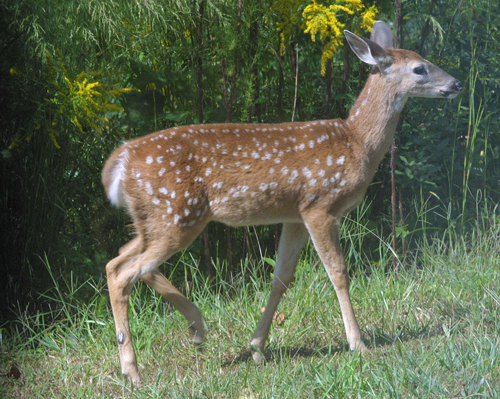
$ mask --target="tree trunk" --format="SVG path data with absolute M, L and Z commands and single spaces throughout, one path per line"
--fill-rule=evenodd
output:
M 323 108 L 323 115 L 325 119 L 329 119 L 331 115 L 332 97 L 332 66 L 333 60 L 329 59 L 326 64 L 326 68 L 324 80 L 325 84 L 325 92 Z
M 197 41 L 196 71 L 197 79 L 197 115 L 199 123 L 203 123 L 204 119 L 203 100 L 204 96 L 203 87 L 203 22 L 204 16 L 205 0 L 201 0 L 199 3 L 198 12 L 198 23 L 196 27 Z
M 197 17 L 198 22 L 195 29 L 196 33 L 197 48 L 196 61 L 197 97 L 197 101 L 196 105 L 198 121 L 200 123 L 204 123 L 204 115 L 203 100 L 204 96 L 203 81 L 203 25 L 205 6 L 205 0 L 200 0 L 198 4 Z M 210 252 L 208 227 L 203 231 L 204 259 L 205 269 L 210 279 L 212 277 L 211 268 L 211 256 Z
M 391 147 L 391 159 L 390 163 L 391 167 L 391 204 L 392 226 L 392 235 L 393 239 L 392 242 L 393 250 L 392 267 L 397 273 L 398 267 L 396 251 L 397 245 L 396 226 L 397 220 L 397 191 L 399 191 L 400 197 L 400 210 L 402 213 L 402 194 L 401 190 L 397 190 L 396 186 L 395 175 L 397 151 L 396 138 L 395 138 Z M 395 15 L 396 47 L 400 49 L 403 45 L 403 13 L 401 0 L 395 0 Z M 396 137 L 399 143 L 399 133 L 401 130 L 403 115 L 401 115 L 398 125 Z
M 233 114 L 235 97 L 236 85 L 237 75 L 239 63 L 239 54 L 237 49 L 234 53 L 234 62 L 231 80 L 231 85 L 229 97 L 226 104 L 226 122 L 231 123 Z M 237 0 L 238 4 L 236 13 L 237 17 L 236 35 L 236 39 L 239 44 L 240 40 L 241 33 L 242 13 L 242 0 Z
M 283 122 L 284 118 L 283 101 L 284 83 L 285 85 L 284 79 L 283 62 L 283 58 L 281 55 L 277 55 L 278 59 L 278 77 L 277 100 L 277 108 L 278 122 Z
M 261 114 L 261 108 L 260 104 L 257 100 L 259 99 L 260 95 L 260 84 L 257 64 L 255 61 L 255 57 L 257 53 L 258 39 L 259 25 L 257 21 L 253 21 L 250 26 L 249 41 L 250 49 L 249 51 L 250 59 L 253 64 L 252 68 L 253 100 L 254 106 L 253 104 L 254 113 L 257 123 L 262 123 Z M 250 110 L 249 115 L 249 122 L 251 122 L 252 113 Z
M 349 80 L 349 76 L 352 74 L 350 62 L 350 50 L 347 46 L 343 46 L 343 65 L 341 85 L 340 90 L 341 96 L 337 99 L 336 104 L 337 111 L 335 115 L 344 119 L 347 117 L 348 113 L 346 108 L 345 99 L 345 95 L 347 92 L 347 85 Z M 361 91 L 359 87 L 357 91 L 358 93 Z

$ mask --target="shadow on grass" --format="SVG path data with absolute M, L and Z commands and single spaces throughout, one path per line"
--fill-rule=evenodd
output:
M 329 357 L 338 354 L 350 351 L 348 344 L 326 347 L 316 343 L 318 347 L 313 347 L 314 343 L 310 343 L 311 346 L 295 347 L 284 347 L 271 349 L 267 349 L 263 352 L 266 361 L 280 362 L 283 358 L 291 359 L 320 357 Z M 370 351 L 378 348 L 391 347 L 397 342 L 408 342 L 420 339 L 437 337 L 444 334 L 442 327 L 437 327 L 430 329 L 429 326 L 424 326 L 421 330 L 415 331 L 402 330 L 392 334 L 385 334 L 382 332 L 378 332 L 369 337 L 366 334 L 364 341 Z M 226 360 L 222 366 L 229 366 L 248 362 L 252 361 L 252 350 L 247 349 L 234 358 Z
M 266 349 L 263 353 L 266 361 L 272 361 L 279 362 L 285 358 L 292 359 L 331 356 L 335 354 L 342 353 L 348 350 L 348 345 L 344 346 L 315 348 L 311 347 L 284 347 L 272 349 Z M 252 357 L 252 350 L 247 349 L 235 358 L 226 360 L 223 364 L 225 366 L 230 366 L 236 364 L 245 363 L 253 360 Z
M 379 331 L 374 333 L 370 338 L 370 342 L 366 345 L 371 349 L 374 348 L 392 346 L 397 342 L 408 342 L 416 340 L 442 336 L 444 333 L 442 326 L 435 326 L 431 329 L 429 324 L 418 330 L 411 330 L 407 328 L 403 328 L 403 329 L 391 334 L 385 334 Z

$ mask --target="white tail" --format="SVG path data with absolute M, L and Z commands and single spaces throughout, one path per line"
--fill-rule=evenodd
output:
M 394 39 L 387 24 L 376 22 L 372 37 L 375 41 L 367 40 L 345 31 L 349 45 L 360 59 L 374 67 L 365 86 L 346 120 L 341 119 L 277 124 L 221 124 L 175 127 L 127 142 L 115 151 L 107 161 L 101 179 L 112 204 L 126 207 L 133 220 L 137 237 L 120 249 L 120 255 L 109 262 L 106 267 L 111 303 L 115 320 L 122 372 L 136 384 L 140 381 L 129 325 L 128 310 L 129 295 L 135 282 L 140 279 L 152 287 L 185 316 L 194 335 L 194 343 L 201 343 L 205 335 L 204 321 L 199 309 L 177 290 L 157 269 L 169 257 L 188 246 L 211 220 L 237 226 L 278 223 L 283 223 L 271 293 L 269 299 L 251 342 L 255 361 L 261 359 L 273 315 L 294 274 L 299 254 L 307 239 L 311 238 L 333 284 L 339 300 L 347 337 L 351 349 L 365 349 L 349 296 L 349 281 L 339 243 L 339 226 L 342 216 L 360 203 L 380 161 L 392 142 L 400 112 L 409 97 L 454 98 L 462 88 L 461 83 L 412 51 L 392 49 Z

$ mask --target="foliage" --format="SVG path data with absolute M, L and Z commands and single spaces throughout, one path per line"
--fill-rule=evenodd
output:
M 315 43 L 318 32 L 320 40 L 323 44 L 321 59 L 321 75 L 325 74 L 327 61 L 333 58 L 339 47 L 343 45 L 343 35 L 342 30 L 349 20 L 349 28 L 354 30 L 359 34 L 361 30 L 370 31 L 375 21 L 374 17 L 378 12 L 377 8 L 373 5 L 367 8 L 360 0 L 338 0 L 327 2 L 332 4 L 325 5 L 313 0 L 278 0 L 270 8 L 280 14 L 280 20 L 276 23 L 280 36 L 280 49 L 281 53 L 292 39 L 294 29 L 298 28 L 311 36 L 311 40 Z
M 74 79 L 72 80 L 66 76 L 61 84 L 52 81 L 56 90 L 54 98 L 46 98 L 45 101 L 54 106 L 55 110 L 50 129 L 51 137 L 57 148 L 61 148 L 58 144 L 56 138 L 57 133 L 53 128 L 59 125 L 58 119 L 62 117 L 66 118 L 77 127 L 80 132 L 84 133 L 84 126 L 92 129 L 101 134 L 104 128 L 103 124 L 109 121 L 104 115 L 109 112 L 116 112 L 122 109 L 111 101 L 123 93 L 132 90 L 126 88 L 120 89 L 108 88 L 102 83 L 97 81 L 93 81 L 98 74 L 82 72 Z
M 338 1 L 334 4 L 327 6 L 317 3 L 315 0 L 305 8 L 303 12 L 303 17 L 305 21 L 305 28 L 304 32 L 311 34 L 311 40 L 315 42 L 317 33 L 320 32 L 320 39 L 324 44 L 321 60 L 321 73 L 324 75 L 326 71 L 326 64 L 327 60 L 331 59 L 338 50 L 339 46 L 343 45 L 343 34 L 341 30 L 345 27 L 345 24 L 340 22 L 337 16 L 345 13 L 345 18 L 353 19 L 354 13 L 359 13 L 360 25 L 359 27 L 363 30 L 371 31 L 372 26 L 376 22 L 374 18 L 378 11 L 376 7 L 372 6 L 366 9 L 360 0 L 356 0 Z
M 498 170 L 500 163 L 495 126 L 498 114 L 497 97 L 500 71 L 497 67 L 500 41 L 497 27 L 499 6 L 487 1 L 465 3 L 450 13 L 445 3 L 412 1 L 407 3 L 405 7 L 419 10 L 419 14 L 405 23 L 405 47 L 416 49 L 429 59 L 464 82 L 465 91 L 456 102 L 442 103 L 427 102 L 412 98 L 405 109 L 404 119 L 398 142 L 400 148 L 397 171 L 398 177 L 397 182 L 404 193 L 424 193 L 424 200 L 431 206 L 450 204 L 455 214 L 460 214 L 463 222 L 475 217 L 474 203 L 479 189 L 485 197 L 498 198 L 499 189 L 494 170 Z M 436 214 L 429 223 L 436 227 L 447 221 Z M 440 16 L 440 25 L 430 13 Z M 408 218 L 414 218 L 409 211 Z

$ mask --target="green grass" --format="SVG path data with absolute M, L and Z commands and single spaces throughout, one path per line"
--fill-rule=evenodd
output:
M 299 266 L 294 286 L 286 294 L 278 310 L 286 316 L 283 324 L 273 323 L 266 353 L 268 361 L 260 366 L 252 362 L 248 344 L 269 291 L 269 276 L 262 276 L 262 265 L 243 265 L 241 275 L 228 282 L 212 285 L 198 276 L 184 289 L 205 315 L 209 332 L 203 351 L 193 349 L 183 317 L 142 284 L 138 284 L 132 296 L 131 317 L 140 370 L 145 380 L 142 388 L 131 389 L 121 379 L 115 332 L 104 283 L 79 287 L 72 282 L 55 290 L 51 302 L 58 305 L 57 309 L 35 315 L 19 314 L 18 330 L 2 331 L 0 357 L 0 397 L 78 398 L 82 397 L 127 398 L 416 398 L 500 397 L 500 301 L 499 272 L 500 228 L 495 227 L 482 232 L 473 231 L 467 236 L 455 234 L 422 246 L 412 261 L 397 274 L 385 273 L 383 263 L 353 274 L 351 289 L 355 310 L 370 351 L 363 356 L 346 350 L 346 338 L 335 293 L 323 269 L 311 266 L 312 255 L 308 252 Z M 95 293 L 90 301 L 82 302 L 77 299 L 79 289 L 92 289 Z M 13 367 L 21 372 L 16 380 L 10 371 Z

